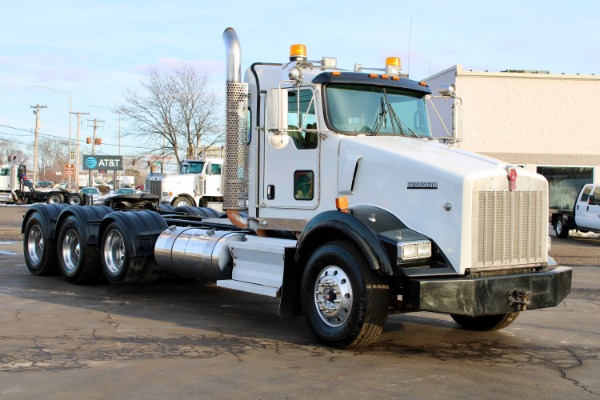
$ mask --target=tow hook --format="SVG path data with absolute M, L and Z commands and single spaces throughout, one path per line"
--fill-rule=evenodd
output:
M 527 307 L 530 302 L 529 298 L 531 294 L 531 290 L 521 289 L 517 289 L 508 292 L 507 295 L 508 304 L 513 306 L 515 312 L 522 311 L 526 311 Z

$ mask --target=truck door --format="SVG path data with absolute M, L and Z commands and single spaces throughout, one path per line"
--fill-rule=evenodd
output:
M 205 195 L 207 196 L 222 197 L 222 164 L 214 161 L 207 163 L 206 170 L 206 191 Z
M 577 226 L 584 228 L 589 228 L 595 230 L 600 230 L 600 186 L 586 185 L 582 191 L 576 203 L 575 220 Z
M 288 137 L 286 146 L 273 146 L 264 135 L 262 143 L 264 158 L 262 169 L 261 207 L 260 218 L 280 218 L 307 219 L 318 206 L 320 192 L 319 149 L 319 141 L 314 91 L 310 88 L 288 89 L 287 111 L 288 115 Z

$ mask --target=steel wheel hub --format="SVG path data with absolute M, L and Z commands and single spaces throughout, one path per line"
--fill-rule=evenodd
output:
M 337 266 L 327 266 L 320 274 L 315 284 L 314 298 L 316 308 L 321 319 L 327 324 L 333 327 L 339 326 L 346 322 L 350 314 L 352 308 L 353 294 L 349 279 L 345 272 Z

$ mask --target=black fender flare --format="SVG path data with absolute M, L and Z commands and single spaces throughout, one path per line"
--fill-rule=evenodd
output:
M 382 209 L 371 206 L 357 206 L 343 211 L 327 211 L 316 216 L 305 227 L 298 240 L 295 262 L 303 263 L 317 247 L 326 241 L 338 238 L 346 238 L 355 244 L 363 254 L 371 270 L 377 271 L 383 275 L 394 275 L 393 267 L 389 252 L 385 248 L 384 243 L 389 240 L 381 234 L 407 228 L 397 217 Z
M 98 245 L 102 246 L 101 240 L 104 236 L 107 227 L 113 222 L 120 222 L 124 231 L 121 233 L 128 238 L 125 242 L 128 247 L 128 251 L 131 257 L 154 255 L 154 245 L 158 237 L 168 226 L 165 220 L 159 213 L 149 210 L 141 211 L 114 211 L 106 215 L 100 225 L 98 236 L 99 240 Z
M 70 205 L 62 203 L 60 204 L 35 204 L 30 206 L 23 217 L 23 222 L 21 228 L 21 233 L 25 234 L 25 228 L 29 219 L 34 213 L 38 213 L 41 217 L 42 223 L 42 228 L 46 235 L 49 239 L 55 239 L 57 225 L 56 221 L 62 210 Z
M 58 218 L 56 226 L 60 227 L 68 217 L 73 216 L 80 222 L 80 229 L 81 239 L 86 245 L 97 246 L 99 238 L 98 233 L 98 229 L 104 216 L 113 211 L 110 207 L 104 206 L 89 206 L 69 205 L 63 209 Z

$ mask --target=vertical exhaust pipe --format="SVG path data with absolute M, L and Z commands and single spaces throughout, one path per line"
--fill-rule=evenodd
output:
M 240 215 L 239 210 L 247 209 L 247 166 L 247 120 L 248 98 L 248 85 L 241 82 L 241 47 L 234 29 L 229 27 L 224 31 L 223 35 L 226 51 L 226 144 L 227 152 L 224 163 L 225 177 L 223 207 L 230 221 L 237 227 L 244 229 L 248 228 L 248 220 Z

